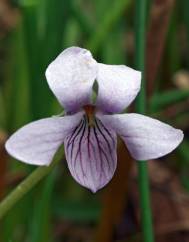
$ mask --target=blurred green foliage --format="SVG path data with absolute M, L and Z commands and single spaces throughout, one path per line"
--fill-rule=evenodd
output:
M 97 60 L 104 63 L 133 65 L 134 8 L 133 1 L 129 0 L 93 0 L 89 1 L 79 0 L 22 0 L 12 2 L 12 7 L 16 8 L 19 13 L 11 30 L 6 33 L 0 41 L 1 49 L 5 57 L 1 59 L 0 74 L 0 129 L 10 134 L 18 128 L 30 121 L 60 113 L 62 109 L 48 87 L 45 77 L 45 70 L 48 65 L 63 49 L 73 45 L 89 48 Z M 77 222 L 94 223 L 98 221 L 100 210 L 98 195 L 92 196 L 90 192 L 81 187 L 73 181 L 66 168 L 65 162 L 61 162 L 60 169 L 56 169 L 42 182 L 23 199 L 18 204 L 1 223 L 1 231 L 0 236 L 3 241 L 54 242 L 53 231 L 57 222 L 64 219 Z M 166 44 L 165 56 L 166 64 L 158 76 L 156 86 L 152 97 L 148 99 L 148 112 L 152 115 L 160 114 L 160 118 L 166 119 L 161 113 L 165 108 L 187 101 L 189 97 L 189 91 L 176 88 L 172 80 L 175 73 L 182 68 L 189 70 L 189 58 L 186 54 L 189 50 L 189 17 L 188 12 L 189 4 L 187 0 L 177 1 L 171 23 Z M 188 167 L 188 153 L 189 145 L 186 141 L 179 149 L 177 153 L 181 160 L 178 166 L 179 170 Z M 15 161 L 9 164 L 10 171 L 22 171 L 26 174 L 32 169 Z M 172 123 L 180 117 L 179 123 L 185 122 L 182 111 L 172 119 Z M 179 45 L 177 41 L 183 41 L 183 46 Z M 184 113 L 188 112 L 187 108 Z

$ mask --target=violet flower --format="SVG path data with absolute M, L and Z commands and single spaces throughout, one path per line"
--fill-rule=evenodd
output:
M 157 158 L 166 155 L 177 147 L 183 139 L 183 132 L 159 121 L 139 114 L 117 114 L 124 110 L 134 99 L 140 90 L 141 78 L 141 73 L 126 66 L 122 65 L 107 65 L 96 62 L 88 50 L 76 47 L 72 47 L 63 51 L 48 67 L 46 71 L 46 76 L 49 86 L 58 99 L 61 104 L 65 108 L 66 116 L 57 116 L 43 119 L 30 123 L 19 130 L 10 137 L 6 144 L 6 148 L 9 153 L 17 159 L 27 163 L 41 166 L 50 164 L 59 146 L 64 143 L 66 157 L 69 169 L 72 175 L 77 182 L 95 192 L 106 185 L 112 178 L 116 168 L 117 162 L 116 145 L 117 147 L 117 134 L 121 137 L 125 143 L 132 157 L 137 160 L 147 160 Z M 92 103 L 93 86 L 96 79 L 98 86 L 98 90 L 96 104 Z

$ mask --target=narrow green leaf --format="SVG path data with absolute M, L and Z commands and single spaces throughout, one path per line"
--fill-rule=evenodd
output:
M 115 1 L 113 5 L 112 3 L 107 10 L 106 8 L 106 15 L 104 16 L 104 20 L 103 22 L 99 22 L 99 26 L 96 27 L 98 28 L 94 32 L 89 41 L 87 44 L 87 47 L 94 53 L 96 53 L 99 49 L 101 45 L 103 45 L 105 40 L 107 36 L 122 16 L 125 11 L 131 2 L 130 0 L 121 0 L 119 1 Z
M 79 24 L 82 31 L 85 37 L 91 36 L 90 35 L 92 32 L 94 28 L 94 27 L 91 21 L 85 13 L 82 8 L 83 7 L 79 5 L 77 1 L 70 1 L 70 12 L 72 16 L 71 17 L 75 18 L 75 19 L 78 23 Z
M 126 53 L 122 50 L 124 50 L 124 40 L 123 42 L 124 36 L 124 32 L 125 26 L 124 26 L 120 23 L 119 27 L 116 27 L 109 36 L 109 40 L 108 41 L 102 50 L 101 55 L 104 63 L 111 64 L 121 64 L 126 62 Z M 116 52 L 115 49 L 115 45 L 116 47 Z
M 157 93 L 153 96 L 152 97 L 150 101 L 150 106 L 149 108 L 150 112 L 154 112 L 159 111 L 170 105 L 172 105 L 179 102 L 187 99 L 188 97 L 189 99 L 189 91 L 187 90 L 170 90 L 165 92 L 159 93 Z
M 9 194 L 0 202 L 0 219 L 2 219 L 13 206 L 21 199 L 22 199 L 25 194 L 26 194 L 43 178 L 53 169 L 60 159 L 61 158 L 63 157 L 63 147 L 60 147 L 56 154 L 52 163 L 51 164 L 51 165 L 44 167 L 39 167 L 37 168 L 23 181 Z
M 29 240 L 32 242 L 40 241 L 41 242 L 47 242 L 51 241 L 52 237 L 51 230 L 51 222 L 52 208 L 51 203 L 53 194 L 53 190 L 55 181 L 56 173 L 54 170 L 43 182 L 40 187 L 37 191 L 37 199 L 35 199 L 33 210 L 33 215 L 32 219 L 30 218 L 31 225 L 30 227 Z
M 22 22 L 20 22 L 16 30 L 12 33 L 11 40 L 10 56 L 9 69 L 7 66 L 7 73 L 6 77 L 7 79 L 5 87 L 6 100 L 5 100 L 7 116 L 6 117 L 6 126 L 7 130 L 12 131 L 18 128 L 23 125 L 28 121 L 30 117 L 29 108 L 30 97 L 29 96 L 29 85 L 28 66 L 28 62 L 26 52 L 26 48 L 24 39 L 23 34 L 23 29 Z
M 137 98 L 136 107 L 136 111 L 142 114 L 146 114 L 146 93 L 145 70 L 145 57 L 146 35 L 146 24 L 147 4 L 147 0 L 137 0 L 136 3 L 135 21 L 136 21 L 135 37 L 136 53 L 136 68 L 143 72 L 142 79 L 141 89 L 140 93 Z M 148 166 L 146 161 L 141 161 L 137 163 L 138 167 L 138 183 L 140 198 L 140 206 L 141 222 L 143 237 L 143 241 L 148 242 L 153 242 L 154 240 L 153 226 L 152 219 L 152 215 L 150 203 L 150 189 L 149 185 Z
M 64 45 L 67 47 L 73 46 L 77 45 L 79 39 L 80 41 L 81 37 L 81 31 L 80 27 L 74 18 L 70 18 L 66 26 L 65 25 L 65 30 Z
M 101 209 L 100 204 L 99 204 L 96 202 L 94 200 L 89 203 L 86 201 L 78 201 L 66 200 L 66 198 L 65 197 L 64 201 L 59 202 L 55 202 L 55 210 L 56 216 L 62 218 L 70 220 L 76 222 L 82 222 L 86 221 L 95 222 L 99 219 L 100 215 L 100 211 Z

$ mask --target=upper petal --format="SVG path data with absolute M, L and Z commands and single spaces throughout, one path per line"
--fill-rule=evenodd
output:
M 65 151 L 69 169 L 72 175 L 76 181 L 85 187 L 89 188 L 91 191 L 95 192 L 99 189 L 103 187 L 109 182 L 113 175 L 115 171 L 117 163 L 116 146 L 117 141 L 115 132 L 111 129 L 107 129 L 100 120 L 96 119 L 94 125 L 95 126 L 89 126 L 86 116 L 84 116 L 80 123 L 70 135 L 65 140 Z
M 107 115 L 100 117 L 103 121 L 109 125 L 122 137 L 132 156 L 137 160 L 143 160 L 154 159 L 165 155 L 169 153 L 175 149 L 179 145 L 183 139 L 183 132 L 155 119 L 147 117 L 143 115 L 137 114 L 122 114 L 118 115 Z
M 53 158 L 56 152 L 59 147 L 63 142 L 65 136 L 69 134 L 79 122 L 83 114 L 79 113 L 71 116 L 59 117 L 55 117 L 42 119 L 38 121 L 33 122 L 25 126 L 20 129 L 10 137 L 6 143 L 6 149 L 11 156 L 26 163 L 38 165 L 49 165 Z
M 61 104 L 65 107 L 66 110 L 71 111 L 76 111 L 82 106 L 90 103 L 90 99 L 92 94 L 92 88 L 94 81 L 96 77 L 97 69 L 97 64 L 88 50 L 77 47 L 70 47 L 62 52 L 48 67 L 46 71 L 46 77 L 49 85 L 53 92 L 56 96 Z
M 141 79 L 141 72 L 135 70 L 126 66 L 122 65 L 107 65 L 98 63 L 98 73 L 97 78 L 99 87 L 97 101 L 97 105 L 106 112 L 115 113 L 121 112 L 125 108 L 134 100 L 140 89 Z

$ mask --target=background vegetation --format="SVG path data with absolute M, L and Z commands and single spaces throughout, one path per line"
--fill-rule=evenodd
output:
M 4 144 L 8 136 L 24 124 L 34 120 L 60 113 L 62 109 L 48 87 L 44 75 L 47 65 L 64 49 L 70 46 L 79 46 L 90 49 L 96 59 L 100 62 L 112 64 L 125 64 L 134 68 L 137 64 L 136 51 L 136 33 L 141 25 L 136 25 L 137 17 L 137 2 L 130 0 L 92 0 L 88 1 L 80 0 L 1 0 L 0 7 L 0 198 L 2 198 L 33 171 L 33 167 L 11 159 L 4 150 Z M 146 34 L 144 40 L 145 45 L 146 113 L 179 128 L 185 130 L 185 139 L 181 146 L 172 154 L 159 160 L 149 162 L 149 173 L 151 186 L 152 210 L 156 241 L 189 241 L 189 173 L 189 143 L 188 139 L 189 101 L 189 2 L 185 0 L 148 0 L 146 8 Z M 7 242 L 25 241 L 29 242 L 76 241 L 95 241 L 99 242 L 124 241 L 141 241 L 141 220 L 139 214 L 140 203 L 138 198 L 137 177 L 135 164 L 121 143 L 118 149 L 119 162 L 117 171 L 113 180 L 106 188 L 94 195 L 76 183 L 70 175 L 63 157 L 56 167 L 38 184 L 21 199 L 0 221 L 0 241 Z M 133 107 L 128 111 L 133 111 Z

